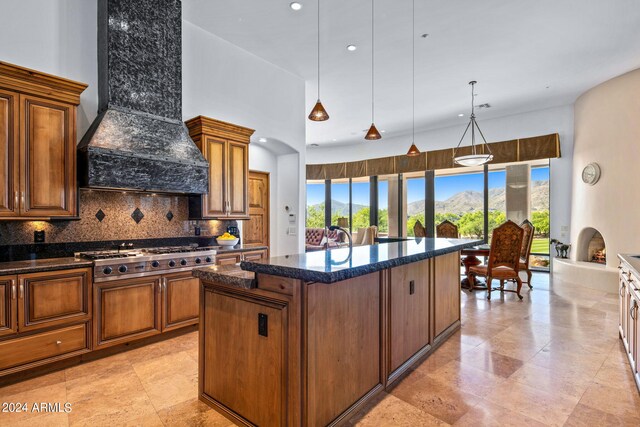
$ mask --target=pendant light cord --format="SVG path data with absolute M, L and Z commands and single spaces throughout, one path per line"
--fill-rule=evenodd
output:
M 415 0 L 412 0 L 412 144 L 416 143 L 415 142 Z
M 318 97 L 318 101 L 320 98 L 320 1 L 322 0 L 317 0 L 318 3 L 317 8 L 317 57 L 318 79 L 318 85 L 317 89 Z
M 372 43 L 372 55 L 371 59 L 372 67 L 372 79 L 371 83 L 372 103 L 371 109 L 372 113 L 372 123 L 375 123 L 374 116 L 375 118 L 374 111 L 374 102 L 375 98 L 374 85 L 374 60 L 375 50 L 374 27 L 374 8 L 375 0 L 372 0 L 372 9 L 371 7 L 372 15 L 371 21 Z

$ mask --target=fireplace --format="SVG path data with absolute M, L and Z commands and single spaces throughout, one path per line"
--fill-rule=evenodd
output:
M 601 233 L 594 228 L 588 227 L 583 229 L 579 236 L 576 257 L 578 261 L 582 261 L 591 262 L 599 264 L 606 264 L 606 246 L 605 241 Z

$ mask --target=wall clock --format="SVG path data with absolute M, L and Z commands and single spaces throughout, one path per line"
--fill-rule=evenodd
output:
M 599 180 L 601 175 L 601 171 L 600 167 L 597 163 L 593 162 L 588 164 L 582 171 L 582 179 L 584 183 L 591 185 L 595 185 Z

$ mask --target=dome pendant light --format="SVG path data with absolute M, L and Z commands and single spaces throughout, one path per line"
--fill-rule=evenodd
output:
M 322 0 L 318 0 L 317 23 L 317 50 L 318 82 L 318 86 L 317 91 L 318 97 L 317 101 L 315 105 L 309 114 L 308 119 L 314 121 L 325 121 L 329 119 L 329 115 L 320 100 L 320 1 Z
M 374 53 L 375 49 L 374 36 L 374 4 L 375 0 L 371 0 L 372 6 L 371 10 L 372 16 L 371 20 L 372 38 L 372 55 L 371 59 L 372 63 L 371 69 L 372 75 L 371 83 L 372 103 L 371 108 L 372 122 L 370 127 L 364 138 L 367 140 L 378 140 L 382 138 L 374 123 L 374 102 L 375 98 L 374 85 L 375 80 L 374 77 Z
M 418 156 L 420 153 L 420 151 L 415 144 L 415 0 L 413 0 L 412 3 L 412 143 L 407 153 L 407 156 Z
M 474 96 L 475 98 L 474 88 L 477 81 L 472 81 L 468 83 L 472 86 L 471 107 L 471 111 L 470 120 L 458 144 L 454 150 L 453 157 L 454 162 L 462 166 L 478 166 L 483 165 L 493 160 L 493 156 L 485 138 L 476 121 L 474 109 Z M 471 154 L 467 155 L 457 155 L 458 150 L 464 138 L 469 130 L 471 127 Z M 486 153 L 478 153 L 476 144 L 475 143 L 475 134 L 476 128 L 484 142 L 484 146 L 488 152 Z

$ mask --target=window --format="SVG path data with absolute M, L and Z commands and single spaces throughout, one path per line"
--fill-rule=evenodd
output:
M 416 174 L 404 174 L 406 186 L 406 203 L 403 208 L 406 218 L 406 235 L 411 237 L 414 236 L 414 226 L 418 220 L 424 227 L 425 223 L 425 190 L 426 186 L 425 175 L 424 173 L 420 173 Z
M 344 228 L 350 228 L 350 217 L 349 202 L 350 198 L 349 179 L 331 180 L 331 216 L 330 225 L 338 225 L 340 219 L 342 219 L 341 224 L 346 218 L 347 227 Z
M 464 173 L 458 171 L 460 169 L 436 171 L 434 187 L 435 187 L 435 221 L 436 226 L 446 219 L 457 225 L 460 237 L 480 239 L 484 237 L 484 173 L 482 169 L 474 168 L 463 168 Z
M 378 223 L 378 232 L 379 236 L 402 236 L 400 224 L 398 216 L 398 189 L 399 175 L 388 175 L 378 176 L 377 197 L 378 213 L 377 211 Z
M 322 180 L 315 181 L 309 180 L 306 186 L 307 199 L 306 218 L 306 228 L 320 228 L 325 226 L 325 182 Z
M 353 234 L 356 234 L 359 228 L 370 227 L 370 181 L 369 177 L 364 177 L 362 178 L 356 178 L 352 179 L 351 187 L 352 201 L 351 207 L 352 211 L 352 222 L 351 220 Z
M 531 221 L 535 228 L 534 240 L 533 240 L 530 259 L 530 267 L 548 269 L 550 264 L 549 255 L 550 213 L 549 197 L 550 193 L 549 183 L 550 181 L 550 173 L 548 161 L 544 164 L 531 167 Z

